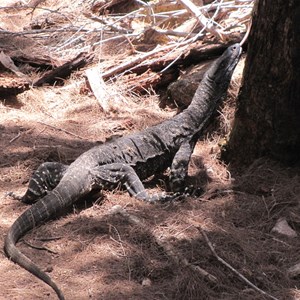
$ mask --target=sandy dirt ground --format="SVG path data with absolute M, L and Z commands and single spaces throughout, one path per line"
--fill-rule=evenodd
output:
M 270 299 L 269 294 L 278 299 L 295 300 L 300 299 L 300 276 L 290 277 L 288 269 L 299 262 L 300 235 L 300 189 L 299 166 L 286 167 L 268 159 L 259 159 L 242 172 L 219 160 L 222 145 L 233 121 L 235 96 L 239 86 L 235 83 L 234 89 L 221 112 L 217 127 L 198 142 L 190 164 L 188 183 L 202 189 L 204 193 L 176 202 L 152 205 L 132 199 L 124 190 L 104 191 L 95 197 L 88 197 L 77 203 L 61 217 L 34 229 L 18 242 L 17 246 L 57 283 L 67 299 L 140 300 L 151 300 L 252 299 Z M 18 216 L 29 207 L 5 195 L 11 190 L 20 196 L 24 193 L 31 175 L 42 162 L 57 161 L 69 164 L 86 150 L 112 137 L 137 131 L 172 117 L 177 111 L 159 108 L 159 96 L 152 92 L 142 96 L 124 93 L 118 82 L 108 84 L 115 101 L 110 113 L 104 113 L 92 93 L 88 92 L 82 71 L 77 71 L 61 86 L 33 88 L 17 96 L 1 97 L 0 104 L 0 299 L 28 300 L 33 299 L 57 299 L 55 294 L 47 285 L 7 259 L 3 250 L 3 244 L 6 233 Z M 268 295 L 258 292 L 214 256 L 201 231 L 205 232 L 216 253 L 236 270 Z M 166 182 L 166 174 L 145 181 L 145 185 L 151 192 L 164 191 Z M 280 219 L 285 219 L 290 227 L 298 236 L 292 237 L 275 233 L 271 230 Z M 120 205 L 127 214 L 115 213 L 115 205 Z M 241 70 L 236 77 L 241 78 Z

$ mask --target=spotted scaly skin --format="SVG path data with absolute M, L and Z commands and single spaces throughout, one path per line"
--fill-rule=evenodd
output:
M 60 300 L 65 299 L 63 293 L 52 279 L 19 250 L 16 246 L 18 240 L 35 227 L 60 214 L 65 208 L 69 207 L 80 198 L 95 190 L 112 188 L 120 184 L 126 188 L 130 195 L 140 200 L 151 202 L 158 202 L 172 199 L 177 196 L 177 192 L 182 192 L 191 155 L 198 137 L 212 115 L 217 109 L 220 103 L 225 97 L 233 71 L 240 57 L 241 49 L 240 44 L 235 44 L 227 49 L 220 58 L 216 60 L 205 74 L 189 107 L 181 113 L 170 119 L 144 130 L 95 147 L 84 153 L 68 166 L 58 163 L 44 163 L 39 167 L 30 180 L 28 189 L 24 196 L 20 198 L 21 202 L 32 204 L 11 226 L 5 239 L 4 248 L 6 255 L 13 261 L 49 285 L 56 293 Z M 173 194 L 159 194 L 149 195 L 143 186 L 142 181 L 152 175 L 164 171 L 167 167 L 171 167 L 170 184 Z

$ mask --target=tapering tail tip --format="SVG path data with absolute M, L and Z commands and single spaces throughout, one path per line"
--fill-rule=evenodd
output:
M 4 251 L 7 257 L 14 262 L 38 278 L 43 281 L 51 287 L 56 293 L 59 300 L 65 300 L 65 298 L 62 292 L 46 273 L 41 270 L 27 257 L 16 247 L 16 241 L 17 243 L 16 235 L 14 235 L 13 231 L 10 229 L 5 239 L 4 246 Z

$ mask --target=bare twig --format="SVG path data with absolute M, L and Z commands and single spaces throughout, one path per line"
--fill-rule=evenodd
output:
M 46 123 L 42 121 L 35 121 L 37 122 L 53 129 L 61 131 L 73 136 L 80 139 L 85 140 L 87 139 L 85 138 L 84 138 L 78 135 L 66 130 L 62 128 L 57 127 Z
M 53 254 L 57 254 L 57 252 L 52 250 L 49 248 L 44 246 L 40 246 L 34 245 L 30 243 L 24 239 L 23 238 L 24 243 L 28 246 L 34 249 L 46 251 Z
M 9 144 L 11 144 L 16 140 L 25 134 L 27 134 L 31 132 L 32 130 L 33 132 L 33 129 L 29 129 L 24 132 L 19 131 L 18 134 L 9 141 Z
M 104 79 L 114 76 L 125 71 L 129 71 L 129 69 L 141 63 L 146 59 L 152 56 L 157 53 L 171 49 L 176 46 L 174 45 L 170 45 L 162 48 L 158 47 L 153 50 L 149 52 L 134 58 L 130 61 L 127 61 L 101 74 Z
M 18 139 L 21 135 L 21 134 L 20 130 L 17 135 L 9 141 L 9 144 L 13 143 L 14 141 Z
M 116 40 L 121 39 L 127 39 L 127 40 L 131 37 L 136 37 L 139 35 L 134 33 L 135 34 L 120 35 L 114 36 L 106 39 L 102 39 L 99 41 L 87 46 L 84 47 L 80 50 L 84 51 L 88 50 L 96 46 L 98 46 L 105 43 Z
M 76 32 L 80 30 L 80 31 L 85 32 L 90 32 L 90 30 L 82 28 L 82 29 L 76 27 L 70 26 L 66 27 L 53 29 L 42 29 L 30 30 L 15 32 L 10 31 L 6 30 L 0 30 L 1 34 L 6 34 L 14 36 L 33 35 L 41 34 L 45 33 L 72 32 Z M 97 32 L 101 30 L 93 30 L 93 32 Z
M 110 23 L 105 19 L 107 18 L 100 17 L 90 14 L 86 14 L 84 15 L 88 17 L 92 20 L 99 22 L 103 24 L 107 27 L 108 27 L 113 31 L 118 32 L 124 34 L 130 33 L 133 31 L 131 30 L 127 30 L 119 26 L 112 23 Z
M 59 240 L 63 238 L 62 236 L 55 236 L 57 237 L 53 236 L 55 237 L 50 237 L 36 238 L 36 240 L 42 241 L 46 242 L 44 241 L 48 241 Z
M 206 242 L 212 253 L 216 258 L 216 259 L 228 268 L 234 273 L 243 281 L 245 282 L 254 289 L 265 296 L 266 296 L 274 300 L 279 300 L 279 299 L 271 295 L 259 288 L 251 282 L 244 276 L 228 263 L 217 254 L 213 246 L 204 230 L 200 227 L 199 226 L 195 226 L 197 229 L 202 235 Z
M 215 36 L 216 36 L 222 40 L 224 40 L 225 33 L 217 29 L 211 21 L 211 20 L 205 17 L 195 4 L 188 0 L 178 0 L 199 20 L 199 21 L 202 25 L 202 26 L 206 28 L 206 30 Z
M 241 46 L 243 46 L 243 45 L 246 41 L 248 38 L 251 28 L 252 24 L 252 20 L 250 19 L 247 30 L 245 34 L 245 35 L 240 43 Z

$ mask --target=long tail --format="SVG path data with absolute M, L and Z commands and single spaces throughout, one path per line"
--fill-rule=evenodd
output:
M 70 193 L 63 189 L 56 189 L 34 204 L 20 216 L 12 225 L 5 239 L 4 248 L 6 255 L 13 261 L 40 279 L 53 288 L 60 300 L 64 300 L 65 299 L 61 291 L 48 275 L 44 272 L 33 262 L 20 251 L 16 246 L 17 241 L 29 231 L 35 227 L 55 216 L 66 207 L 76 200 L 71 197 Z

